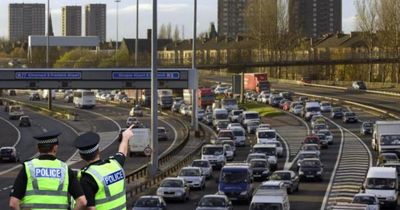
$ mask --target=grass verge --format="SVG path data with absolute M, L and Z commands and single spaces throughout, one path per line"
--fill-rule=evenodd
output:
M 254 103 L 245 103 L 240 106 L 248 111 L 255 111 L 259 113 L 261 117 L 272 117 L 282 115 L 284 114 L 284 112 L 276 108 L 271 107 L 264 104 Z

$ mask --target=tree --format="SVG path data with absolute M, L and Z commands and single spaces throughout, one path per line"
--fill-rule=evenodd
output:
M 167 31 L 167 37 L 168 39 L 172 39 L 172 27 L 171 23 L 168 23 L 166 31 Z
M 159 34 L 158 37 L 160 39 L 166 39 L 168 36 L 166 27 L 163 23 L 160 28 Z
M 356 4 L 357 16 L 357 28 L 364 33 L 362 33 L 362 37 L 366 46 L 365 46 L 370 56 L 372 55 L 373 49 L 376 45 L 376 38 L 378 15 L 378 0 L 357 0 L 355 4 Z M 373 64 L 369 64 L 368 73 L 368 79 L 371 83 L 372 79 L 372 70 Z
M 178 25 L 175 25 L 175 28 L 173 36 L 173 40 L 175 41 L 179 41 L 180 39 L 180 33 Z
M 11 51 L 10 56 L 13 58 L 26 58 L 27 56 L 26 52 L 25 51 L 22 47 L 19 47 L 15 48 Z
M 97 62 L 97 58 L 91 55 L 95 54 L 89 51 L 90 50 L 77 48 L 66 53 L 58 59 L 54 65 L 55 68 L 69 68 L 86 67 L 87 65 L 91 65 L 88 67 L 94 67 L 96 62 Z

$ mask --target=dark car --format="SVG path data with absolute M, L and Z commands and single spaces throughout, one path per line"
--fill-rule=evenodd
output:
M 354 81 L 352 84 L 353 89 L 358 90 L 365 90 L 367 89 L 365 84 L 364 81 Z
M 212 113 L 207 113 L 203 116 L 203 120 L 202 121 L 207 125 L 211 126 L 213 121 Z
M 15 147 L 1 147 L 0 150 L 0 160 L 2 161 L 17 162 L 19 161 L 19 157 Z
M 353 112 L 345 112 L 342 119 L 344 123 L 352 122 L 353 123 L 357 123 L 358 121 L 358 119 L 355 113 Z
M 30 92 L 29 99 L 31 101 L 39 101 L 40 100 L 40 96 L 38 92 L 32 92 L 31 94 Z
M 126 127 L 129 127 L 133 124 L 137 124 L 135 123 L 139 122 L 137 118 L 133 117 L 128 117 L 126 123 Z
M 266 159 L 253 159 L 249 161 L 252 169 L 252 175 L 254 180 L 267 180 L 270 174 L 270 170 L 268 162 Z
M 371 122 L 363 122 L 360 129 L 360 133 L 364 135 L 371 134 L 373 133 L 373 123 Z
M 16 91 L 14 90 L 8 90 L 8 95 L 11 96 L 16 96 Z
M 166 127 L 158 127 L 158 140 L 163 140 L 167 141 L 168 139 L 167 132 L 165 128 Z
M 141 196 L 135 203 L 133 206 L 132 210 L 165 210 L 167 209 L 167 205 L 163 198 L 159 196 Z
M 31 120 L 29 116 L 21 116 L 19 120 L 19 127 L 31 127 Z
M 343 117 L 343 109 L 340 107 L 333 107 L 330 113 L 330 117 L 333 119 L 339 119 Z
M 322 181 L 323 179 L 323 165 L 319 159 L 315 158 L 304 158 L 300 164 L 299 171 L 300 180 L 302 181 L 305 180 L 313 180 Z

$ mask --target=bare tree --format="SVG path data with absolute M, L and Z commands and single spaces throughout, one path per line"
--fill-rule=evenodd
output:
M 399 14 L 400 8 L 400 1 L 396 0 L 385 0 L 380 2 L 379 9 L 379 14 L 378 25 L 379 31 L 378 36 L 381 47 L 386 50 L 389 54 L 394 55 L 399 58 L 400 54 L 400 12 Z M 399 83 L 400 77 L 399 79 L 400 70 L 398 64 L 394 64 L 392 67 L 392 79 Z M 386 79 L 386 75 L 384 71 L 382 74 L 383 83 Z
M 373 50 L 376 45 L 376 37 L 378 18 L 378 13 L 379 5 L 378 0 L 356 0 L 355 4 L 357 12 L 357 28 L 364 33 L 362 33 L 362 37 L 366 45 L 369 56 L 372 56 Z M 369 64 L 368 75 L 368 79 L 371 83 L 372 79 L 372 71 L 373 65 Z
M 167 39 L 168 35 L 167 30 L 165 24 L 162 24 L 160 28 L 158 38 L 161 39 Z
M 172 26 L 170 22 L 169 22 L 166 29 L 167 33 L 167 37 L 168 39 L 172 39 Z
M 178 25 L 175 25 L 175 28 L 173 36 L 173 40 L 175 41 L 179 41 L 180 39 L 180 33 Z

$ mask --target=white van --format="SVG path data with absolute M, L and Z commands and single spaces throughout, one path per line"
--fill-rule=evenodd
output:
M 132 157 L 133 155 L 137 155 L 140 154 L 144 155 L 144 150 L 148 147 L 150 146 L 150 138 L 151 140 L 150 129 L 148 128 L 137 128 L 133 129 L 133 135 L 130 140 L 129 143 L 129 156 Z
M 242 113 L 241 117 L 241 121 L 242 125 L 246 128 L 248 122 L 251 121 L 256 120 L 260 121 L 260 117 L 258 112 L 252 111 L 246 111 Z
M 213 167 L 214 168 L 221 168 L 225 165 L 226 161 L 225 153 L 225 149 L 223 145 L 215 145 L 207 144 L 202 147 L 202 151 L 201 158 L 203 160 L 208 160 Z
M 376 167 L 370 167 L 365 182 L 363 186 L 365 193 L 372 194 L 376 195 L 379 200 L 381 205 L 388 206 L 392 208 L 396 208 L 398 195 L 398 180 L 396 168 Z
M 249 210 L 269 209 L 290 210 L 290 205 L 288 195 L 282 190 L 270 191 L 272 190 L 257 190 L 257 191 L 253 196 L 252 200 L 250 204 Z
M 320 104 L 321 103 L 312 101 L 313 102 L 306 102 L 305 107 L 303 112 L 303 116 L 307 121 L 311 119 L 313 115 L 321 115 L 321 109 Z
M 218 122 L 218 121 L 223 120 L 228 120 L 228 111 L 225 109 L 224 109 L 216 108 L 218 109 L 214 109 L 213 114 L 213 125 L 216 126 Z
M 256 132 L 257 142 L 258 143 L 263 144 L 267 144 L 268 142 L 275 141 L 273 142 L 277 141 L 277 137 L 276 130 L 274 129 L 261 129 Z

